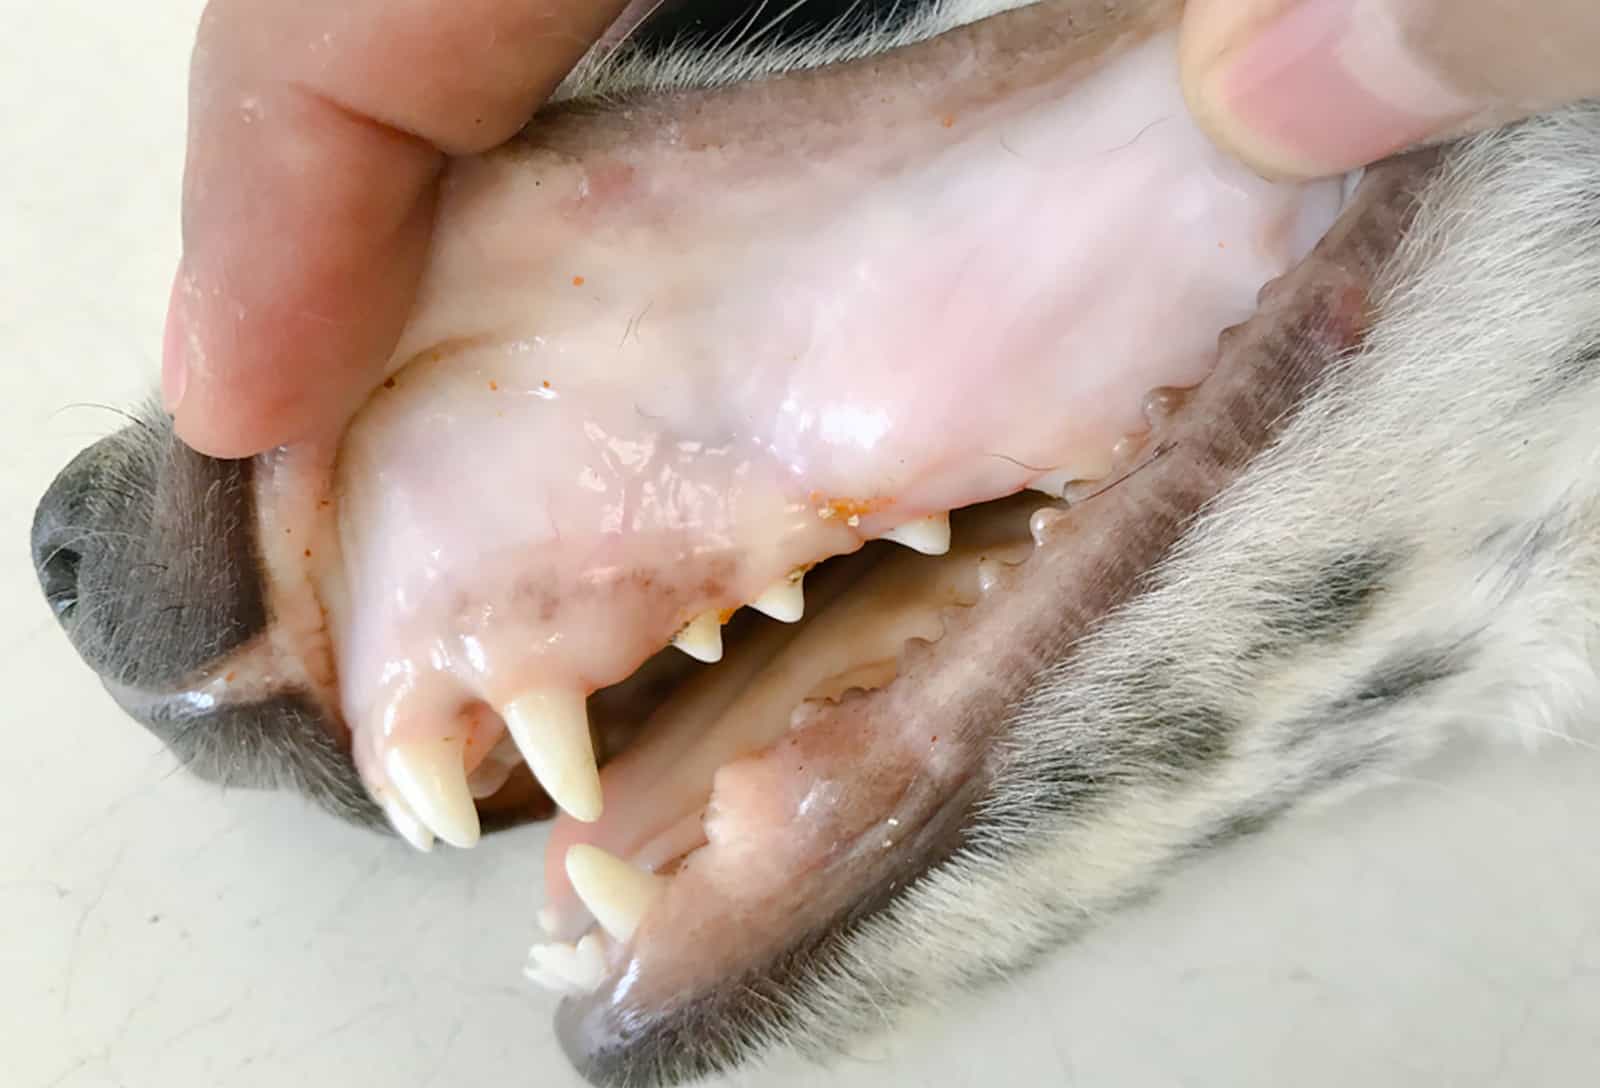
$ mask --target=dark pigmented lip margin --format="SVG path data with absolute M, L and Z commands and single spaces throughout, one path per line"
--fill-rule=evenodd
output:
M 1284 431 L 1333 367 L 1361 346 L 1375 316 L 1373 295 L 1384 268 L 1406 234 L 1421 191 L 1442 160 L 1438 152 L 1421 152 L 1369 169 L 1340 218 L 1304 262 L 1261 292 L 1256 316 L 1220 335 L 1218 367 L 1156 438 L 1161 456 L 1065 517 L 1063 534 L 1071 544 L 1043 550 L 1019 569 L 1076 597 L 1019 618 L 1036 647 L 1026 681 L 999 706 L 991 726 L 1004 736 L 1004 715 L 1026 695 L 1046 660 L 1069 666 L 1082 633 L 1140 592 L 1147 576 L 1182 538 L 1198 513 Z M 899 850 L 900 874 L 824 924 L 799 935 L 736 976 L 657 1008 L 632 1005 L 614 977 L 593 996 L 566 999 L 557 1014 L 557 1031 L 569 1059 L 592 1084 L 625 1086 L 667 1084 L 724 1071 L 801 1021 L 804 1005 L 795 996 L 840 964 L 852 932 L 984 832 L 982 784 L 1001 773 L 1002 745 L 992 745 L 983 766 L 921 828 L 916 845 Z M 892 687 L 834 710 L 864 718 Z M 1062 808 L 1094 805 L 1095 795 L 1063 790 Z M 933 653 L 959 651 L 949 631 Z

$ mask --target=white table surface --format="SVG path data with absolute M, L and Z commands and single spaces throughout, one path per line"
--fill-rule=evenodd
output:
M 0 779 L 0 1083 L 18 1088 L 279 1086 L 575 1085 L 550 1032 L 551 999 L 523 987 L 517 974 L 538 901 L 539 830 L 498 836 L 468 854 L 444 849 L 430 857 L 333 823 L 287 795 L 223 794 L 182 776 L 155 742 L 120 716 L 53 624 L 26 563 L 25 536 L 34 501 L 69 455 L 118 423 L 101 405 L 121 405 L 153 386 L 164 301 L 176 257 L 185 62 L 199 1 L 0 3 L 0 434 L 0 675 L 7 686 Z M 739 1078 L 746 1085 L 1447 1085 L 1571 1085 L 1600 1083 L 1600 759 L 1592 747 L 1563 746 L 1538 753 L 1462 751 L 1410 779 L 1225 850 L 1029 977 L 866 1044 L 828 1074 L 787 1060 Z

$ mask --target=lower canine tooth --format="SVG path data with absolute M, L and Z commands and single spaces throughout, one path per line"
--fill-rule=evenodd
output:
M 883 539 L 895 542 L 927 555 L 942 555 L 949 551 L 951 536 L 949 517 L 946 512 L 901 525 L 884 534 Z
M 463 739 L 411 741 L 395 745 L 386 755 L 385 768 L 393 787 L 422 824 L 443 840 L 461 848 L 474 847 L 480 836 L 479 818 L 467 783 L 463 762 Z
M 568 850 L 565 863 L 567 875 L 579 897 L 607 934 L 619 942 L 627 942 L 631 938 L 644 914 L 665 889 L 666 879 L 646 872 L 595 846 L 581 843 Z
M 520 753 L 545 791 L 560 808 L 582 822 L 594 822 L 602 813 L 602 792 L 589 729 L 585 699 L 580 693 L 565 691 L 535 691 L 522 695 L 501 708 L 501 714 Z
M 801 576 L 794 576 L 774 583 L 751 603 L 750 607 L 773 619 L 786 623 L 798 622 L 804 615 L 804 596 Z
M 384 799 L 383 808 L 393 829 L 417 850 L 431 853 L 435 840 L 434 834 L 418 820 L 407 804 L 398 796 L 391 795 Z
M 706 663 L 714 663 L 721 660 L 723 652 L 721 632 L 721 617 L 717 611 L 708 611 L 696 617 L 673 638 L 673 644 L 691 657 Z

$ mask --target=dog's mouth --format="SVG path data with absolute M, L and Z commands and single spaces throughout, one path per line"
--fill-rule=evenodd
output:
M 420 847 L 474 844 L 486 814 L 558 806 L 529 978 L 570 995 L 565 1038 L 580 1063 L 682 1030 L 714 1003 L 781 1003 L 799 974 L 820 978 L 844 933 L 970 839 L 1010 716 L 1034 683 L 1155 567 L 1194 513 L 1260 448 L 1324 366 L 1360 337 L 1375 258 L 1306 259 L 1347 200 L 1341 182 L 1275 186 L 1223 159 L 1189 121 L 1176 80 L 1171 3 L 1107 12 L 1103 5 L 1035 5 L 877 59 L 744 87 L 552 111 L 526 143 L 460 167 L 446 185 L 428 280 L 387 382 L 351 426 L 327 476 L 264 462 L 263 532 L 281 617 L 301 585 L 307 661 L 326 651 L 357 768 L 399 832 Z M 1217 334 L 1252 318 L 1263 286 L 1286 275 L 1297 282 L 1219 352 Z

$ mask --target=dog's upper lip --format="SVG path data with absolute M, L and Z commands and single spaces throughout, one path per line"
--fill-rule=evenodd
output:
M 397 370 L 344 435 L 336 484 L 342 560 L 327 591 L 347 721 L 361 774 L 416 840 L 476 841 L 470 776 L 506 732 L 568 811 L 589 819 L 600 809 L 583 698 L 623 679 L 667 642 L 714 660 L 727 614 L 769 599 L 808 566 L 882 536 L 941 551 L 945 512 L 1028 486 L 1103 475 L 1125 439 L 1145 429 L 1144 401 L 1153 388 L 1191 385 L 1207 372 L 1214 329 L 1248 315 L 1256 288 L 1300 257 L 1338 208 L 1338 184 L 1271 185 L 1223 157 L 1187 118 L 1158 4 L 1102 31 L 1056 27 L 1049 11 L 1020 11 L 886 60 L 872 70 L 888 87 L 848 127 L 833 113 L 839 88 L 862 77 L 856 68 L 643 105 L 633 112 L 546 117 L 525 146 L 457 165 L 444 187 L 421 302 L 393 359 Z M 776 143 L 744 126 L 714 145 L 702 126 L 746 96 L 787 121 L 793 142 Z M 1118 270 L 1136 262 L 1151 283 L 1124 292 Z M 832 157 L 819 168 L 811 140 L 826 140 Z M 1005 77 L 974 81 L 965 74 L 989 65 Z M 960 49 L 973 53 L 955 73 L 945 63 Z M 737 196 L 708 201 L 710 185 Z

